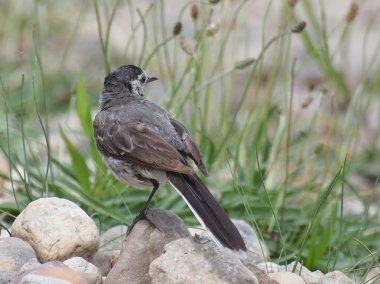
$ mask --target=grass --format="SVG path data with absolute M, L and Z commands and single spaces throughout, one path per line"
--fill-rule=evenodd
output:
M 159 76 L 161 84 L 146 89 L 147 97 L 155 99 L 159 91 L 159 103 L 186 125 L 199 144 L 210 173 L 205 181 L 231 217 L 247 220 L 256 228 L 270 250 L 272 260 L 284 264 L 297 260 L 313 270 L 319 269 L 325 272 L 338 269 L 348 272 L 362 283 L 370 268 L 378 266 L 378 245 L 379 220 L 370 213 L 369 204 L 378 198 L 379 178 L 379 127 L 367 128 L 369 115 L 378 101 L 380 67 L 377 53 L 369 52 L 370 35 L 380 10 L 373 10 L 366 29 L 361 54 L 362 59 L 357 84 L 352 84 L 349 72 L 350 42 L 357 36 L 353 31 L 358 19 L 347 20 L 344 15 L 332 26 L 326 19 L 327 3 L 303 0 L 293 8 L 286 3 L 278 9 L 271 0 L 262 8 L 261 29 L 246 24 L 257 4 L 253 1 L 207 3 L 189 2 L 182 4 L 168 18 L 168 1 L 157 1 L 144 5 L 129 1 L 84 1 L 76 12 L 73 3 L 53 5 L 49 2 L 34 2 L 27 11 L 18 1 L 2 4 L 0 37 L 2 64 L 0 71 L 2 99 L 0 142 L 2 153 L 9 163 L 11 169 L 1 174 L 10 185 L 2 190 L 13 195 L 14 201 L 0 204 L 1 214 L 15 217 L 30 201 L 43 196 L 59 196 L 76 202 L 92 216 L 102 230 L 121 223 L 129 223 L 142 206 L 150 191 L 136 191 L 116 180 L 107 170 L 96 150 L 92 134 L 92 117 L 97 109 L 97 100 L 103 78 L 114 67 L 125 63 L 142 65 L 148 72 Z M 163 186 L 155 197 L 152 206 L 169 209 L 191 224 L 196 224 L 195 219 L 179 196 L 168 186 Z M 344 214 L 345 200 L 352 196 L 361 201 L 365 208 L 361 217 L 350 217 Z M 311 63 L 318 66 L 320 77 L 315 80 L 304 78 Z M 63 7 L 73 14 L 74 24 L 58 14 Z M 273 12 L 276 8 L 280 13 L 277 30 L 273 28 Z M 217 22 L 220 28 L 215 35 L 210 35 L 210 22 Z M 199 9 L 197 18 L 191 18 L 190 10 L 195 3 Z M 368 183 L 357 184 L 352 181 L 354 176 L 359 176 Z M 303 31 L 299 31 L 301 20 L 308 24 Z M 298 54 L 297 44 L 306 53 Z

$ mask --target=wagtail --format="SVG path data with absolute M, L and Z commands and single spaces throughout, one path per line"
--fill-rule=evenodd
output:
M 122 181 L 136 188 L 152 186 L 153 190 L 141 212 L 135 220 L 140 219 L 144 216 L 148 209 L 150 201 L 160 185 L 168 180 L 174 187 L 186 202 L 204 228 L 210 232 L 212 237 L 217 243 L 234 250 L 246 250 L 245 244 L 238 230 L 210 192 L 193 170 L 188 160 L 192 159 L 202 175 L 207 176 L 207 170 L 202 160 L 202 156 L 197 145 L 191 137 L 185 126 L 176 120 L 163 108 L 150 101 L 144 99 L 144 86 L 158 78 L 146 74 L 141 68 L 133 65 L 123 65 L 108 75 L 104 81 L 104 86 L 100 96 L 100 111 L 96 116 L 93 123 L 96 144 L 110 170 Z

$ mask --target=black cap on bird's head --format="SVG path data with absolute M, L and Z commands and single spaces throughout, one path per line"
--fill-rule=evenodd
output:
M 156 80 L 158 80 L 158 78 L 151 76 L 147 75 L 144 70 L 139 67 L 132 65 L 122 65 L 107 76 L 104 81 L 104 88 L 114 91 L 123 91 L 128 90 L 131 95 L 144 96 L 143 88 L 146 84 Z

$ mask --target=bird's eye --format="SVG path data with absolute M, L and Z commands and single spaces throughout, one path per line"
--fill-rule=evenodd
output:
M 143 83 L 146 83 L 147 79 L 148 78 L 144 75 L 141 79 Z

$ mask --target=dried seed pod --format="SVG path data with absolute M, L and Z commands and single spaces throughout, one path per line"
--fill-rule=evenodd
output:
M 294 8 L 298 1 L 299 0 L 288 0 L 288 3 L 290 7 Z
M 193 56 L 194 52 L 192 47 L 188 41 L 184 36 L 181 36 L 180 39 L 180 45 L 182 50 L 186 53 L 192 56 Z
M 209 2 L 208 0 L 209 4 L 214 5 L 218 4 L 220 1 L 221 0 L 209 0 Z
M 195 3 L 193 5 L 192 3 L 191 10 L 191 16 L 194 21 L 198 19 L 199 15 L 199 5 Z
M 309 97 L 304 101 L 302 102 L 301 107 L 301 108 L 306 109 L 313 101 L 314 100 L 313 97 Z
M 218 32 L 219 28 L 219 24 L 212 22 L 207 26 L 206 31 L 208 36 L 213 36 Z
M 306 22 L 304 21 L 302 21 L 300 22 L 290 30 L 294 33 L 300 33 L 304 30 L 306 26 Z
M 352 2 L 349 9 L 347 14 L 345 18 L 347 22 L 352 22 L 356 17 L 358 13 L 359 7 L 358 3 L 354 2 Z
M 234 69 L 243 69 L 251 65 L 255 62 L 255 59 L 254 58 L 250 58 L 248 59 L 247 59 L 237 62 L 234 67 L 236 68 Z
M 174 27 L 173 30 L 173 35 L 175 36 L 180 34 L 182 30 L 182 24 L 181 22 L 177 22 Z

